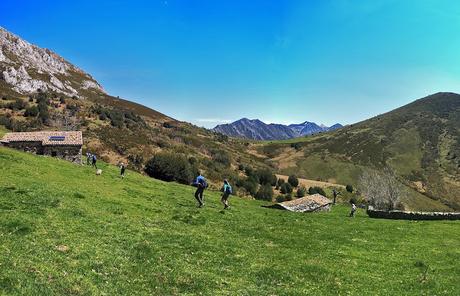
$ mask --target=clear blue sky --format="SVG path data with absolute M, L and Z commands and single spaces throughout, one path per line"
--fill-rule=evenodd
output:
M 298 1 L 242 0 L 220 1 L 215 0 L 87 1 L 34 1 L 0 0 L 0 25 L 33 43 L 53 50 L 94 76 L 110 94 L 139 102 L 178 119 L 209 127 L 218 123 L 245 117 L 283 123 L 300 122 L 307 120 L 330 125 L 336 122 L 348 124 L 385 112 L 423 96 L 440 91 L 460 92 L 460 1 L 434 0 L 376 0 Z

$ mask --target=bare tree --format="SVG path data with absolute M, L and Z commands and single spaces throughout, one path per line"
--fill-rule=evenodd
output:
M 397 179 L 393 170 L 387 167 L 382 172 L 372 171 L 365 171 L 359 180 L 360 188 L 364 196 L 367 198 L 370 205 L 377 209 L 386 210 L 394 210 L 399 202 L 401 195 L 401 185 Z

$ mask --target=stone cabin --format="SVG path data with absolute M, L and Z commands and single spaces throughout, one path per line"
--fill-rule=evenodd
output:
M 294 212 L 310 212 L 325 211 L 329 211 L 332 201 L 325 197 L 319 194 L 312 194 L 314 195 L 309 195 L 305 197 L 279 203 L 278 203 L 270 207 L 274 208 L 286 210 Z
M 81 131 L 41 131 L 39 132 L 18 132 L 8 133 L 0 140 L 0 144 L 4 146 L 40 155 L 46 155 L 61 158 L 68 161 L 80 164 L 82 157 L 82 150 L 83 140 Z

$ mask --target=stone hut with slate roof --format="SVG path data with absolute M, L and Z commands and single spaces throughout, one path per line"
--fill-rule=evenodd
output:
M 83 140 L 81 131 L 42 131 L 38 132 L 19 132 L 7 133 L 0 141 L 0 143 L 4 146 L 29 152 L 40 155 L 46 155 L 61 158 L 76 163 L 81 163 L 82 155 L 82 150 Z
M 279 203 L 278 203 L 270 207 L 287 210 L 295 212 L 306 212 L 325 211 L 329 211 L 332 201 L 325 197 L 319 194 L 310 195 L 305 197 Z

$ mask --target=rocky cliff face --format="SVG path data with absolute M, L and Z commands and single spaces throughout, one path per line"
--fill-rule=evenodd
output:
M 244 118 L 229 124 L 217 125 L 213 130 L 229 136 L 243 138 L 258 140 L 281 140 L 305 136 L 333 130 L 343 126 L 339 124 L 336 124 L 330 127 L 317 125 L 316 123 L 306 121 L 300 124 L 292 124 L 288 126 L 280 124 L 266 124 L 257 119 L 251 120 Z
M 0 79 L 10 86 L 16 92 L 20 94 L 28 94 L 36 92 L 39 90 L 60 93 L 69 96 L 73 96 L 83 98 L 89 95 L 105 93 L 100 84 L 96 81 L 88 74 L 66 61 L 58 55 L 47 49 L 40 48 L 28 42 L 0 27 Z

